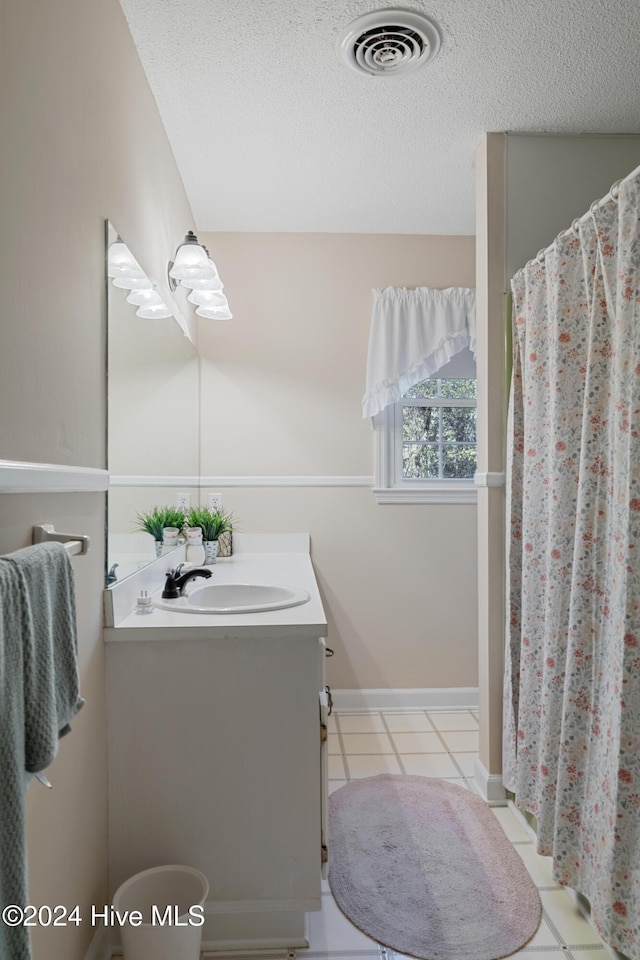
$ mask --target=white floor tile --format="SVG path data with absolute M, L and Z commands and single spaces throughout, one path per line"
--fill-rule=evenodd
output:
M 344 780 L 328 780 L 328 791 L 329 795 L 330 795 L 350 781 Z
M 533 947 L 559 947 L 558 939 L 555 934 L 550 928 L 542 916 L 540 925 L 536 933 L 531 940 L 527 942 L 526 946 L 530 948 Z
M 373 713 L 369 714 L 338 714 L 338 721 L 341 732 L 343 733 L 385 732 L 385 727 L 379 714 Z
M 475 773 L 475 762 L 477 755 L 474 753 L 456 753 L 452 755 L 457 766 L 465 777 L 474 777 Z
M 310 952 L 333 951 L 368 950 L 377 951 L 377 944 L 351 924 L 341 912 L 332 897 L 322 897 L 322 911 L 307 913 L 310 941 L 309 948 Z
M 399 753 L 445 753 L 446 750 L 436 732 L 397 732 L 392 734 L 392 738 L 396 748 Z
M 554 880 L 552 872 L 552 859 L 549 857 L 544 857 L 536 853 L 535 844 L 531 843 L 526 844 L 522 843 L 517 843 L 514 848 L 520 856 L 524 863 L 530 876 L 538 887 L 559 886 L 559 884 Z
M 529 843 L 531 842 L 531 837 L 520 824 L 508 807 L 491 807 L 491 811 L 495 817 L 499 820 L 507 837 L 511 841 L 523 841 Z
M 401 769 L 395 756 L 391 755 L 376 755 L 372 756 L 354 755 L 350 755 L 347 762 L 351 778 L 360 778 L 374 776 L 384 773 L 401 774 Z
M 402 714 L 384 713 L 384 719 L 390 732 L 429 731 L 433 729 L 425 713 L 408 713 Z
M 369 733 L 343 733 L 342 738 L 344 749 L 346 754 L 376 754 L 393 753 L 393 746 L 389 737 L 386 733 L 373 732 Z
M 568 945 L 584 946 L 590 944 L 601 944 L 601 939 L 584 917 L 574 902 L 570 894 L 564 890 L 556 890 L 552 891 L 540 891 L 540 897 L 544 908 L 551 922 L 557 929 L 564 943 Z
M 339 737 L 337 733 L 329 733 L 327 742 L 328 744 L 328 751 L 329 755 L 338 755 L 342 753 L 340 745 Z
M 611 954 L 603 947 L 602 949 L 576 950 L 575 948 L 571 950 L 571 954 L 574 960 L 611 960 Z
M 479 749 L 479 735 L 478 731 L 443 731 L 442 736 L 448 748 L 452 752 L 473 752 L 477 753 Z
M 421 713 L 385 713 L 384 718 L 407 774 L 441 778 L 462 787 L 467 786 L 433 730 L 439 730 L 465 776 L 473 778 L 478 737 L 477 715 L 462 710 Z M 558 940 L 571 947 L 574 960 L 610 960 L 611 955 L 603 946 L 599 936 L 578 908 L 571 894 L 563 889 L 543 890 L 539 894 L 551 923 L 558 931 L 557 936 L 543 917 L 539 930 L 524 948 L 511 956 L 517 960 L 531 960 L 538 950 L 546 960 L 564 960 L 566 954 L 557 946 Z M 350 777 L 355 778 L 402 772 L 394 756 L 381 751 L 392 749 L 380 713 L 339 715 L 338 720 L 347 757 Z M 354 927 L 343 915 L 331 897 L 326 894 L 328 887 L 324 882 L 323 911 L 309 914 L 310 951 L 370 951 L 374 960 L 377 944 Z M 507 837 L 516 843 L 515 847 L 537 887 L 555 886 L 550 858 L 538 856 L 529 835 L 508 807 L 492 807 L 491 811 L 501 824 Z M 336 754 L 340 748 L 338 737 L 329 737 L 330 794 L 347 782 L 343 759 Z M 330 730 L 336 731 L 335 718 L 330 717 Z M 401 954 L 393 953 L 393 960 L 405 960 Z
M 560 960 L 560 958 L 566 959 L 566 955 L 561 949 L 555 950 L 546 950 L 538 954 L 530 950 L 529 945 L 527 945 L 515 953 L 509 955 L 509 960 L 537 960 L 537 956 L 541 960 Z
M 340 756 L 328 755 L 328 776 L 330 780 L 346 780 L 346 773 L 342 757 Z
M 430 711 L 428 716 L 435 729 L 440 731 L 451 730 L 475 730 L 478 726 L 477 722 L 471 713 L 467 710 L 463 710 L 456 712 L 440 712 Z
M 335 732 L 337 730 L 335 714 L 331 714 L 327 719 L 327 728 L 330 733 Z
M 413 775 L 442 778 L 458 778 L 459 774 L 449 756 L 444 754 L 405 754 L 401 756 L 402 763 L 407 774 Z

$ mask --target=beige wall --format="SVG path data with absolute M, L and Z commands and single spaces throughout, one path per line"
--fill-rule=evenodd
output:
M 505 200 L 506 204 L 505 245 L 505 271 L 507 284 L 516 271 L 552 242 L 559 232 L 568 228 L 574 219 L 585 213 L 592 202 L 604 196 L 614 182 L 627 176 L 640 162 L 640 135 L 592 135 L 572 136 L 508 134 L 505 139 Z
M 474 286 L 474 241 L 472 237 L 282 234 L 207 234 L 202 236 L 218 266 L 234 316 L 233 322 L 200 322 L 198 336 L 201 359 L 201 469 L 203 476 L 264 477 L 370 477 L 373 473 L 373 436 L 369 423 L 360 417 L 373 288 L 379 286 Z M 377 505 L 369 487 L 255 487 L 224 488 L 225 507 L 235 512 L 245 532 L 309 531 L 313 558 L 330 622 L 330 644 L 337 652 L 330 664 L 330 682 L 337 688 L 406 688 L 475 686 L 477 682 L 476 510 L 474 505 Z
M 0 71 L 2 149 L 0 157 L 0 287 L 2 291 L 2 349 L 0 353 L 0 458 L 105 468 L 105 356 L 104 219 L 109 217 L 134 249 L 146 272 L 162 286 L 167 260 L 193 221 L 175 164 L 117 0 L 60 0 L 54 4 L 33 0 L 2 0 L 0 11 Z M 105 680 L 101 628 L 101 592 L 103 583 L 105 498 L 103 494 L 9 495 L 0 496 L 0 551 L 7 552 L 29 544 L 32 524 L 43 521 L 93 537 L 91 554 L 73 559 L 77 587 L 81 688 L 87 702 L 50 771 L 53 791 L 32 784 L 27 797 L 30 896 L 36 903 L 80 905 L 83 912 L 107 897 Z M 94 932 L 86 922 L 80 927 L 33 930 L 34 960 L 81 960 Z

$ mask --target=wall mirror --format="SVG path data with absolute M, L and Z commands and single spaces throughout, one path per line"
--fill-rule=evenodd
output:
M 192 505 L 197 505 L 199 480 L 199 357 L 195 347 L 173 316 L 151 318 L 138 315 L 139 305 L 127 301 L 132 290 L 114 285 L 114 277 L 107 277 L 108 354 L 107 359 L 108 431 L 108 467 L 111 475 L 107 511 L 107 587 L 156 559 L 156 548 L 152 535 L 137 531 L 137 515 L 158 506 L 176 507 L 178 493 L 189 494 Z M 119 239 L 114 225 L 106 223 L 107 249 Z

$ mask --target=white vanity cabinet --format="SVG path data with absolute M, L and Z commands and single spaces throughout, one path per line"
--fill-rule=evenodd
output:
M 283 617 L 267 613 L 262 625 L 247 626 L 247 616 L 210 625 L 211 618 L 190 617 L 183 625 L 162 629 L 169 615 L 158 611 L 157 625 L 134 623 L 137 629 L 107 630 L 108 694 L 109 812 L 110 877 L 112 890 L 136 872 L 160 864 L 185 864 L 202 870 L 210 883 L 202 945 L 210 949 L 243 950 L 305 946 L 305 912 L 320 909 L 320 888 L 326 825 L 326 743 L 322 728 L 322 709 L 326 710 L 323 623 L 297 623 L 293 609 Z M 301 605 L 297 619 L 319 620 Z

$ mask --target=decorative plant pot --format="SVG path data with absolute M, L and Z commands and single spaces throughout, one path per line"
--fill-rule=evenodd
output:
M 218 557 L 228 557 L 232 555 L 232 531 L 228 530 L 219 535 L 218 541 L 219 545 L 218 550 Z
M 155 550 L 156 559 L 162 556 L 163 548 L 164 545 L 162 540 L 154 540 Z
M 215 563 L 217 558 L 219 541 L 218 540 L 208 541 L 204 540 L 203 544 L 205 553 L 205 559 L 204 561 L 205 565 Z
M 163 544 L 169 546 L 177 546 L 178 542 L 179 532 L 180 534 L 179 528 L 175 527 L 165 527 L 163 530 Z

